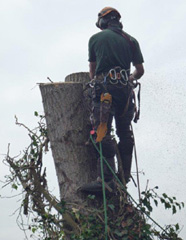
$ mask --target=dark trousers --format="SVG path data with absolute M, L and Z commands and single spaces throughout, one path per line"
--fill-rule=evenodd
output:
M 116 128 L 116 133 L 119 138 L 118 146 L 121 158 L 126 181 L 130 178 L 131 165 L 134 142 L 133 136 L 130 125 L 134 115 L 134 104 L 132 101 L 132 89 L 128 86 L 124 86 L 120 84 L 115 85 L 107 84 L 106 89 L 112 96 L 112 103 L 107 124 L 107 128 L 108 128 L 106 136 L 102 139 L 102 145 L 103 155 L 114 170 L 115 168 L 114 157 L 116 153 L 115 143 L 112 138 L 111 133 L 112 124 L 113 118 L 115 118 Z M 100 99 L 101 94 L 103 91 L 102 87 L 98 83 L 93 90 L 92 97 L 93 97 L 92 106 L 93 106 L 92 111 L 91 120 L 93 128 L 96 130 L 100 123 L 100 108 L 101 104 Z M 104 170 L 105 180 L 108 181 L 112 179 L 113 175 L 105 163 L 104 165 Z M 97 174 L 100 175 L 100 172 Z

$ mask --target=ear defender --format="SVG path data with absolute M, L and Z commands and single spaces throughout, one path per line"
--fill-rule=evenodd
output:
M 96 22 L 96 26 L 101 29 L 106 29 L 108 26 L 108 19 L 104 18 L 99 18 L 98 16 L 98 21 Z
M 120 13 L 114 8 L 110 7 L 106 7 L 102 9 L 98 14 L 98 19 L 96 23 L 96 26 L 101 29 L 106 29 L 108 26 L 109 18 L 107 18 L 108 15 L 113 12 L 117 15 L 115 16 L 111 16 L 111 20 L 116 18 L 119 20 L 121 17 Z

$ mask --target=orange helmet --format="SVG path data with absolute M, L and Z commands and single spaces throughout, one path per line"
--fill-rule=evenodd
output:
M 96 23 L 96 26 L 101 29 L 104 29 L 108 27 L 109 18 L 107 18 L 107 15 L 113 12 L 114 14 L 115 12 L 115 18 L 119 20 L 121 17 L 120 13 L 114 8 L 110 7 L 106 7 L 102 9 L 98 14 L 98 19 Z
M 121 16 L 119 12 L 114 8 L 110 7 L 106 7 L 104 8 L 98 13 L 98 17 L 100 18 L 105 16 L 111 12 L 115 12 L 119 15 L 118 16 L 120 20 Z

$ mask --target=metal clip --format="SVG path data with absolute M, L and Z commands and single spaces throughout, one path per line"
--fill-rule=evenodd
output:
M 111 69 L 109 72 L 110 82 L 112 84 L 117 84 L 118 83 L 116 71 L 115 69 Z
M 114 80 L 118 79 L 116 77 L 116 73 L 115 69 L 110 69 L 109 73 L 109 77 L 113 80 Z
M 123 69 L 120 71 L 121 77 L 123 80 L 120 80 L 120 83 L 124 85 L 127 85 L 128 81 L 128 75 L 126 70 L 124 69 Z
M 92 79 L 88 84 L 90 88 L 94 88 L 95 84 L 95 79 Z

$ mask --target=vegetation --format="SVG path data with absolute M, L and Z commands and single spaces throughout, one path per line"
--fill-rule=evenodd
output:
M 89 195 L 86 201 L 81 205 L 57 200 L 55 196 L 52 196 L 48 189 L 46 174 L 46 170 L 43 166 L 43 156 L 48 150 L 49 140 L 47 136 L 47 131 L 44 117 L 35 112 L 35 116 L 39 119 L 37 128 L 31 130 L 23 124 L 18 122 L 16 117 L 16 124 L 25 128 L 28 132 L 30 143 L 28 147 L 23 151 L 22 155 L 15 158 L 9 157 L 9 149 L 4 162 L 9 165 L 10 173 L 6 178 L 5 185 L 10 184 L 14 190 L 21 190 L 23 198 L 20 208 L 19 215 L 19 224 L 27 236 L 27 230 L 30 230 L 30 236 L 36 239 L 55 240 L 69 239 L 84 240 L 101 240 L 105 239 L 105 229 L 104 208 L 100 202 L 102 203 L 102 198 L 98 198 L 93 195 Z M 165 209 L 171 210 L 173 214 L 184 207 L 184 202 L 178 203 L 176 197 L 169 197 L 165 192 L 161 195 L 157 194 L 158 187 L 147 189 L 141 193 L 142 197 L 140 203 L 134 202 L 130 195 L 124 190 L 120 184 L 116 180 L 117 189 L 116 194 L 111 196 L 107 196 L 107 208 L 108 218 L 107 235 L 108 239 L 117 240 L 117 239 L 128 240 L 146 240 L 157 239 L 181 240 L 178 235 L 180 231 L 180 227 L 178 223 L 174 225 L 167 225 L 162 227 L 154 220 L 151 217 L 154 207 L 158 207 L 161 203 Z M 22 213 L 27 217 L 27 225 L 22 220 Z

